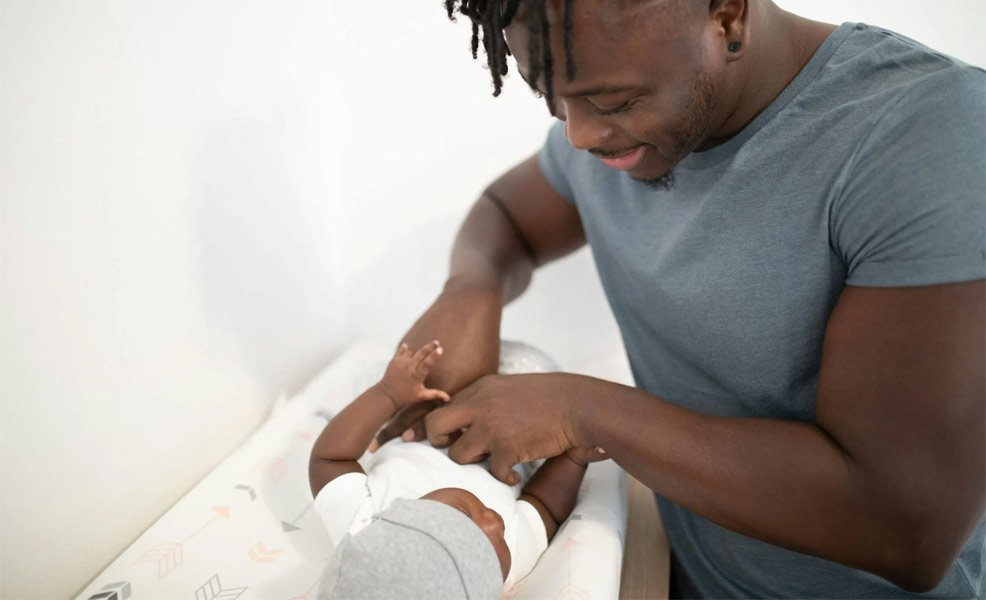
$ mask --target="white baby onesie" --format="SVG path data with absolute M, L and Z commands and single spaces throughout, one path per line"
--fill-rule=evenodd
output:
M 546 531 L 540 515 L 532 505 L 518 498 L 521 489 L 537 465 L 531 462 L 514 468 L 521 476 L 521 482 L 513 487 L 496 480 L 489 472 L 487 463 L 460 465 L 449 459 L 445 449 L 436 449 L 426 442 L 405 442 L 396 438 L 383 446 L 374 454 L 365 454 L 359 461 L 366 473 L 349 473 L 336 478 L 320 491 L 315 500 L 315 508 L 323 520 L 335 545 L 348 533 L 355 534 L 369 524 L 372 516 L 384 510 L 396 499 L 415 499 L 439 488 L 454 487 L 466 489 L 503 517 L 505 526 L 505 540 L 511 554 L 511 568 L 503 588 L 508 589 L 530 572 L 547 546 Z

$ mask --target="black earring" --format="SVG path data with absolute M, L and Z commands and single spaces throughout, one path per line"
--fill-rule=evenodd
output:
M 738 41 L 733 41 L 729 43 L 727 47 L 730 52 L 737 52 L 739 51 L 741 47 L 741 43 Z

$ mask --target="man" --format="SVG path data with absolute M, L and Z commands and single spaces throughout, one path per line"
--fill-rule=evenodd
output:
M 983 73 L 883 29 L 851 24 L 836 27 L 787 14 L 768 0 L 446 1 L 474 22 L 474 51 L 482 40 L 497 93 L 510 56 L 559 119 L 542 151 L 501 176 L 477 200 L 456 238 L 446 288 L 404 337 L 411 347 L 438 338 L 450 351 L 427 385 L 453 392 L 453 401 L 426 416 L 427 437 L 461 463 L 489 457 L 493 474 L 509 483 L 513 463 L 596 445 L 656 493 L 672 550 L 672 594 L 683 596 L 895 597 L 909 595 L 983 597 L 984 588 L 984 348 L 986 164 Z M 571 374 L 495 376 L 501 308 L 525 290 L 534 269 L 589 242 L 624 339 L 636 388 Z M 417 422 L 404 439 L 422 438 L 421 412 L 403 414 L 380 433 L 381 442 Z

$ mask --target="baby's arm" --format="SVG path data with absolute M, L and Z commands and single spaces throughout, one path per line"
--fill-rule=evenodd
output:
M 569 516 L 576 502 L 577 496 L 586 468 L 586 462 L 608 458 L 601 450 L 590 449 L 585 451 L 569 452 L 546 460 L 530 479 L 523 489 L 519 499 L 529 502 L 539 513 L 544 523 L 548 541 L 552 539 L 558 528 Z
M 314 497 L 328 483 L 337 477 L 350 472 L 364 472 L 357 461 L 381 425 L 403 406 L 422 401 L 449 401 L 449 396 L 445 392 L 424 387 L 423 381 L 442 353 L 442 348 L 435 340 L 413 353 L 402 343 L 380 382 L 370 387 L 330 420 L 315 443 L 310 457 L 309 474 L 311 490 Z

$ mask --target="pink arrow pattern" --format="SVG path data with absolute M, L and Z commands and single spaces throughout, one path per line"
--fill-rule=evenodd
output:
M 267 549 L 264 545 L 262 541 L 258 541 L 256 545 L 248 550 L 248 556 L 250 560 L 257 563 L 264 562 L 273 562 L 284 550 Z

